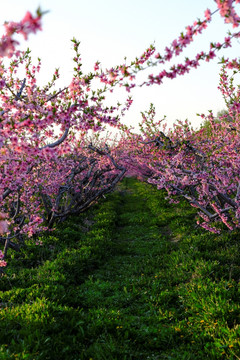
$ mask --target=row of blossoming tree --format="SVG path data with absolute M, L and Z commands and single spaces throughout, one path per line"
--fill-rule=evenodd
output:
M 20 23 L 5 23 L 6 32 L 0 41 L 1 71 L 0 90 L 0 144 L 0 194 L 1 202 L 0 225 L 2 246 L 0 266 L 5 266 L 8 247 L 18 250 L 24 241 L 24 236 L 30 236 L 53 227 L 54 223 L 70 215 L 83 211 L 112 189 L 123 177 L 126 172 L 135 172 L 139 177 L 167 190 L 173 202 L 175 194 L 184 196 L 191 204 L 199 209 L 199 214 L 202 219 L 199 223 L 209 231 L 220 231 L 210 223 L 222 221 L 231 230 L 239 225 L 240 208 L 239 203 L 240 190 L 239 165 L 239 91 L 234 89 L 233 83 L 227 74 L 227 69 L 239 70 L 239 60 L 223 60 L 223 67 L 221 75 L 221 90 L 226 100 L 231 121 L 216 122 L 211 113 L 208 117 L 212 128 L 193 132 L 188 123 L 178 123 L 168 132 L 161 122 L 154 122 L 154 108 L 143 115 L 142 131 L 141 135 L 136 135 L 129 129 L 121 127 L 121 118 L 132 104 L 132 99 L 128 94 L 124 104 L 106 105 L 105 100 L 108 93 L 119 87 L 125 88 L 129 93 L 134 86 L 148 86 L 162 83 L 164 77 L 172 79 L 198 67 L 202 61 L 208 61 L 215 57 L 218 50 L 231 46 L 232 39 L 240 37 L 239 32 L 229 33 L 222 43 L 211 43 L 208 53 L 201 52 L 192 60 L 186 58 L 184 63 L 172 66 L 168 71 L 164 69 L 157 75 L 149 75 L 145 82 L 137 85 L 137 74 L 152 66 L 165 65 L 174 57 L 178 56 L 193 40 L 195 36 L 203 31 L 212 19 L 212 13 L 207 9 L 203 20 L 198 20 L 167 47 L 163 56 L 151 45 L 144 53 L 129 64 L 125 63 L 106 70 L 102 70 L 100 62 L 95 63 L 93 71 L 87 74 L 82 74 L 78 40 L 73 39 L 74 52 L 74 74 L 70 85 L 56 92 L 55 87 L 59 74 L 57 69 L 48 84 L 41 88 L 37 85 L 36 74 L 40 71 L 41 61 L 33 66 L 29 50 L 24 52 L 15 49 L 18 44 L 14 39 L 14 33 L 21 33 L 26 40 L 29 33 L 35 32 L 41 28 L 42 11 L 38 10 L 35 17 L 28 13 Z M 89 141 L 86 135 L 90 131 L 100 134 L 106 125 L 117 127 L 124 133 L 117 145 L 99 139 L 96 143 Z M 240 0 L 216 0 L 220 15 L 235 28 L 239 25 L 240 19 L 234 7 Z M 26 76 L 19 79 L 18 72 L 23 68 Z M 4 62 L 6 55 L 11 61 L 7 67 Z

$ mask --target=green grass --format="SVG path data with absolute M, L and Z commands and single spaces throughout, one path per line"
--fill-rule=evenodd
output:
M 64 360 L 165 359 L 171 360 L 234 359 L 240 359 L 240 285 L 240 255 L 239 232 L 230 233 L 226 232 L 219 236 L 208 233 L 195 227 L 195 210 L 183 201 L 178 206 L 169 204 L 165 199 L 165 194 L 148 185 L 126 178 L 118 189 L 86 214 L 71 219 L 51 235 L 42 238 L 43 245 L 36 247 L 29 243 L 21 254 L 10 253 L 11 257 L 6 274 L 1 280 L 0 292 L 1 304 L 0 359 Z

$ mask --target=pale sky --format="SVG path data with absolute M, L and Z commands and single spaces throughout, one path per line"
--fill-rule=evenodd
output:
M 27 10 L 34 12 L 40 4 L 42 10 L 51 11 L 43 17 L 43 31 L 35 35 L 31 35 L 28 42 L 22 42 L 21 49 L 28 47 L 32 50 L 33 59 L 38 57 L 42 58 L 42 69 L 38 80 L 43 84 L 47 82 L 56 67 L 60 68 L 61 80 L 57 84 L 57 88 L 68 85 L 71 81 L 73 64 L 72 59 L 73 55 L 71 38 L 75 37 L 81 41 L 80 51 L 82 55 L 83 69 L 87 72 L 92 70 L 94 64 L 97 60 L 102 63 L 103 69 L 123 63 L 124 56 L 130 61 L 141 54 L 154 41 L 159 52 L 163 53 L 165 47 L 170 45 L 172 41 L 180 35 L 187 25 L 192 25 L 197 18 L 203 19 L 204 12 L 208 7 L 213 12 L 216 8 L 215 2 L 211 0 L 173 0 L 169 1 L 163 0 L 52 0 L 8 0 L 1 6 L 0 21 L 1 25 L 6 20 L 20 20 L 25 14 Z M 157 114 L 156 120 L 166 115 L 169 126 L 177 119 L 184 120 L 188 118 L 194 126 L 198 126 L 202 120 L 195 113 L 208 113 L 208 110 L 213 110 L 214 115 L 225 107 L 224 101 L 218 88 L 220 66 L 217 58 L 208 63 L 203 63 L 197 70 L 193 69 L 190 73 L 173 80 L 165 79 L 162 85 L 137 89 L 133 93 L 134 105 L 124 119 L 125 122 L 134 126 L 141 120 L 140 112 L 148 109 L 151 102 L 156 106 Z M 177 64 L 182 62 L 186 56 L 190 58 L 195 57 L 197 52 L 209 50 L 209 41 L 223 41 L 228 29 L 233 29 L 216 13 L 207 31 L 202 35 L 198 35 L 190 47 L 179 57 L 173 62 Z M 234 41 L 231 49 L 222 50 L 218 56 L 224 56 L 234 58 L 238 56 L 240 48 L 239 42 Z M 157 68 L 158 73 L 164 68 L 160 67 Z M 128 94 L 124 91 L 124 96 Z

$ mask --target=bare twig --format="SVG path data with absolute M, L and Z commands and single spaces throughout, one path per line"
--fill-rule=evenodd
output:
M 15 100 L 19 100 L 20 99 L 24 88 L 26 83 L 26 78 L 24 78 L 22 85 L 18 93 L 16 94 L 15 99 Z
M 53 148 L 61 144 L 67 137 L 69 132 L 70 126 L 68 126 L 65 131 L 61 138 L 56 141 L 56 142 L 49 144 L 46 145 L 40 148 L 40 150 L 44 149 L 50 147 L 48 148 Z
M 68 89 L 68 87 L 64 87 L 66 88 L 61 89 L 55 94 L 51 96 L 46 100 L 49 101 L 50 101 L 61 93 L 67 89 Z

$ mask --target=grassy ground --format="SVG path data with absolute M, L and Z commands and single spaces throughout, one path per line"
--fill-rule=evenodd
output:
M 0 360 L 11 359 L 48 360 L 100 360 L 191 359 L 240 359 L 240 285 L 240 252 L 239 233 L 224 233 L 220 236 L 210 234 L 194 227 L 195 210 L 183 202 L 177 206 L 168 204 L 163 193 L 150 186 L 126 178 L 117 191 L 85 215 L 74 218 L 50 236 L 40 239 L 44 245 L 36 247 L 29 244 L 22 254 L 13 254 L 5 276 L 0 281 L 1 314 L 0 341 Z

